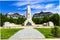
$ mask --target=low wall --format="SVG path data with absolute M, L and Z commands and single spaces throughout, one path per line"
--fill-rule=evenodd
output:
M 17 26 L 15 27 L 0 27 L 0 29 L 3 28 L 53 28 L 55 27 L 47 26 L 49 27 L 43 26 L 39 26 L 41 27 L 35 26 L 18 26 L 20 27 Z
M 27 38 L 26 39 L 24 38 L 25 39 L 22 38 L 20 39 L 13 39 L 16 40 L 60 40 L 60 38 L 50 39 L 36 39 L 38 38 L 33 39 L 29 38 L 31 39 Z M 4 40 L 9 40 L 7 39 L 1 39 Z

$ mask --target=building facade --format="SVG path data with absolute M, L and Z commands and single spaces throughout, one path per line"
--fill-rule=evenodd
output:
M 42 12 L 38 13 L 35 13 L 33 16 L 33 18 L 44 18 L 42 17 L 46 16 L 50 17 L 54 14 L 50 12 Z
M 17 13 L 14 13 L 10 12 L 5 15 L 9 18 L 11 17 L 17 19 L 18 17 L 23 18 L 21 17 L 25 18 L 25 16 L 21 14 Z

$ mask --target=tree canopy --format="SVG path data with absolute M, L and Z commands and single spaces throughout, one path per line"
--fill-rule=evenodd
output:
M 35 24 L 39 24 L 46 23 L 50 21 L 52 21 L 54 24 L 55 25 L 59 26 L 60 22 L 60 15 L 58 14 L 53 14 L 51 17 L 45 16 L 42 18 L 32 18 L 32 20 Z M 18 18 L 18 19 L 11 18 L 13 17 L 8 18 L 4 15 L 1 13 L 0 16 L 0 26 L 3 26 L 4 22 L 8 22 L 18 24 L 23 24 L 26 19 L 27 18 L 19 17 Z

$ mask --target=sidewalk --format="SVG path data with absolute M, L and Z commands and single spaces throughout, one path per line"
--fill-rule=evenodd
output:
M 25 29 L 18 31 L 16 34 L 9 38 L 9 40 L 21 39 L 24 38 L 22 39 L 27 38 L 45 38 L 44 35 L 35 29 L 31 28 L 25 28 Z

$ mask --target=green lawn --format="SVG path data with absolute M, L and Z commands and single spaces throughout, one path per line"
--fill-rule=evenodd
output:
M 2 28 L 1 30 L 0 28 L 0 32 L 1 36 L 0 34 L 1 39 L 7 39 L 13 35 L 20 30 L 24 29 L 22 28 L 14 28 L 10 29 L 12 28 L 6 29 Z M 47 38 L 54 38 L 53 34 L 51 32 L 52 28 L 34 28 L 36 29 L 40 32 Z M 60 26 L 59 29 L 60 31 Z
M 1 39 L 7 39 L 13 35 L 18 31 L 24 28 L 11 28 L 13 29 L 9 28 L 11 29 L 2 29 L 0 30 L 1 32 L 0 31 L 1 36 L 0 34 Z
M 47 38 L 54 38 L 53 34 L 51 33 L 51 29 L 53 28 L 34 28 L 36 29 L 40 32 Z

